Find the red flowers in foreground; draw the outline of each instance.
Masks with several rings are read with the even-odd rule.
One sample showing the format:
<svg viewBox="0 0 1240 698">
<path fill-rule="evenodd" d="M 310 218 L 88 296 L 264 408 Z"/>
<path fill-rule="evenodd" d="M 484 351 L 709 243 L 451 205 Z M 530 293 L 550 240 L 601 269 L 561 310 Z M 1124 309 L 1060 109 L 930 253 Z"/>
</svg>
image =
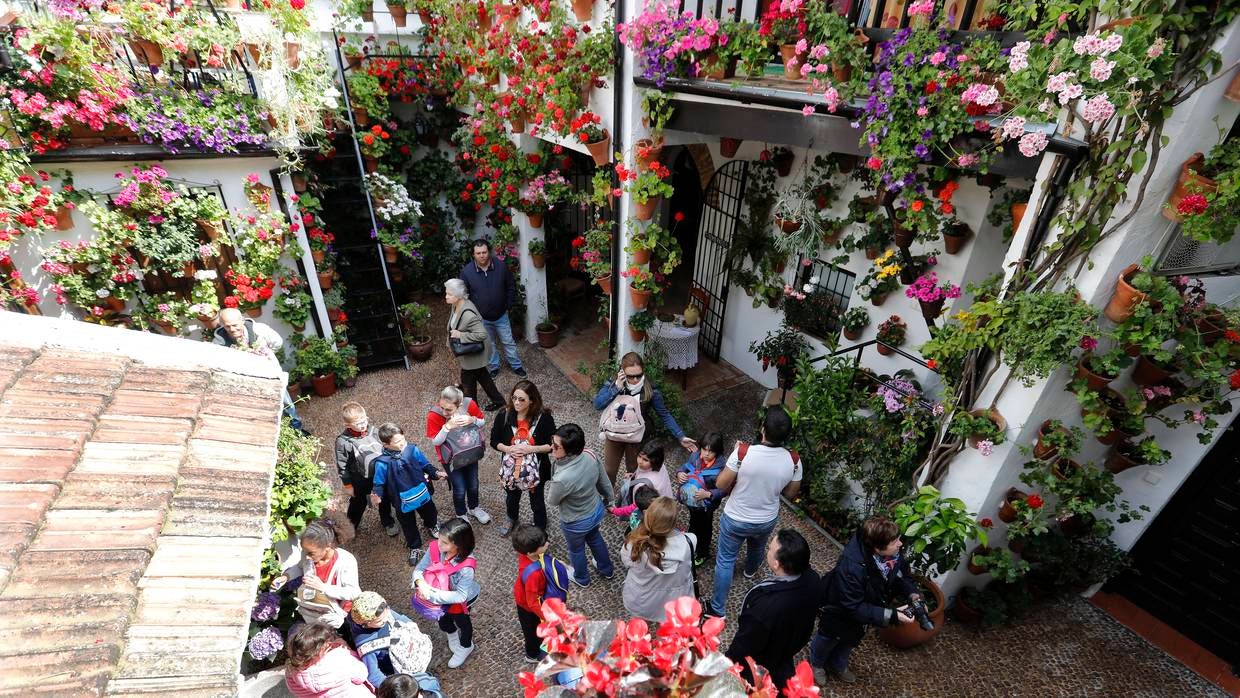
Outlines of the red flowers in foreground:
<svg viewBox="0 0 1240 698">
<path fill-rule="evenodd" d="M 1206 212 L 1208 206 L 1208 202 L 1205 196 L 1201 194 L 1192 194 L 1183 198 L 1177 205 L 1177 210 L 1179 214 L 1183 216 L 1192 215 L 1199 215 Z"/>
</svg>

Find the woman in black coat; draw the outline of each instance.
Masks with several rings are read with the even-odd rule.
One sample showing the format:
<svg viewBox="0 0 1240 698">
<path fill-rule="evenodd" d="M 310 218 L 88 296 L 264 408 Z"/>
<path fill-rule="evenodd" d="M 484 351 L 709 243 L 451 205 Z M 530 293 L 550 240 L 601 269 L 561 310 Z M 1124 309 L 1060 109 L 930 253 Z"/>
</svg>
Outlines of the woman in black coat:
<svg viewBox="0 0 1240 698">
<path fill-rule="evenodd" d="M 552 414 L 544 408 L 539 390 L 530 380 L 520 380 L 512 389 L 505 409 L 499 413 L 493 423 L 490 440 L 491 447 L 502 453 L 501 478 L 505 486 L 507 521 L 499 530 L 506 537 L 519 520 L 521 491 L 528 491 L 534 524 L 542 530 L 547 531 L 547 517 L 543 490 L 545 483 L 551 479 L 550 453 L 552 438 L 556 428 Z"/>
</svg>

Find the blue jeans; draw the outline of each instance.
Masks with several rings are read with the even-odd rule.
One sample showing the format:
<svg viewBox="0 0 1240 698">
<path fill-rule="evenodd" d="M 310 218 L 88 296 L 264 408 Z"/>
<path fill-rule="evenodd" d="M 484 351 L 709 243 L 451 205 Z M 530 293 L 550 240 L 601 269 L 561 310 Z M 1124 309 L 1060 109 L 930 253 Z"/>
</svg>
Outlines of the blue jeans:
<svg viewBox="0 0 1240 698">
<path fill-rule="evenodd" d="M 523 364 L 519 358 L 508 314 L 506 313 L 496 320 L 483 320 L 484 326 L 491 340 L 491 353 L 488 367 L 490 371 L 498 371 L 500 367 L 500 346 L 503 345 L 504 357 L 511 368 L 515 371 L 523 368 Z"/>
<path fill-rule="evenodd" d="M 840 673 L 847 669 L 851 652 L 857 645 L 857 642 L 843 642 L 838 638 L 829 638 L 816 632 L 810 643 L 809 663 L 816 668 L 824 668 L 836 673 Z"/>
<path fill-rule="evenodd" d="M 453 467 L 449 473 L 449 481 L 453 499 L 455 513 L 459 516 L 463 516 L 470 510 L 477 508 L 479 504 L 479 480 L 478 476 L 479 464 L 476 462 L 472 464 L 460 467 Z M 466 508 L 467 494 L 468 496 L 468 509 Z"/>
<path fill-rule="evenodd" d="M 600 573 L 606 577 L 610 577 L 615 573 L 609 552 L 599 528 L 605 514 L 605 510 L 600 499 L 595 513 L 583 519 L 569 522 L 560 522 L 568 552 L 575 580 L 580 584 L 585 585 L 590 581 L 586 547 L 588 545 Z"/>
<path fill-rule="evenodd" d="M 286 388 L 283 393 L 282 401 L 283 403 L 283 414 L 289 418 L 291 427 L 298 430 L 302 430 L 302 423 L 296 410 L 295 403 L 292 399 L 290 394 Z"/>
<path fill-rule="evenodd" d="M 714 613 L 719 616 L 723 615 L 734 572 L 734 567 L 742 542 L 748 543 L 745 565 L 745 572 L 756 573 L 763 563 L 767 541 L 778 519 L 759 524 L 754 524 L 736 521 L 723 512 L 720 517 L 720 532 L 717 544 L 717 551 L 713 593 L 711 605 Z"/>
</svg>

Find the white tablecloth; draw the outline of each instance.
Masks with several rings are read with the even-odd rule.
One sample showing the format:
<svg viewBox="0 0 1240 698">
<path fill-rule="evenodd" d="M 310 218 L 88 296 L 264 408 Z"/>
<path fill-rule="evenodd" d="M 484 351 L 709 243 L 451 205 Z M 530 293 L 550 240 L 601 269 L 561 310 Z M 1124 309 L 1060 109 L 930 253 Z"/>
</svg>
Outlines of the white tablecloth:
<svg viewBox="0 0 1240 698">
<path fill-rule="evenodd" d="M 701 327 L 700 323 L 693 327 L 683 327 L 683 316 L 677 316 L 674 322 L 655 321 L 648 333 L 650 340 L 660 345 L 663 349 L 666 356 L 666 368 L 676 370 L 690 369 L 698 364 L 698 338 Z"/>
</svg>

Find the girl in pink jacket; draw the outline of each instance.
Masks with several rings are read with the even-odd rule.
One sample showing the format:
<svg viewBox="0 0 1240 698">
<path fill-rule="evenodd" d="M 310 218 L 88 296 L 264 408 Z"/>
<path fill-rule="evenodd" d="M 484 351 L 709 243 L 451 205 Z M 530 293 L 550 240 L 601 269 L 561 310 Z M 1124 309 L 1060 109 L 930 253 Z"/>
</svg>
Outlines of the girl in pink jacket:
<svg viewBox="0 0 1240 698">
<path fill-rule="evenodd" d="M 367 669 L 332 628 L 320 623 L 308 623 L 297 629 L 289 638 L 288 649 L 289 658 L 286 668 L 286 685 L 295 698 L 373 698 L 375 689 L 367 682 Z"/>
</svg>

